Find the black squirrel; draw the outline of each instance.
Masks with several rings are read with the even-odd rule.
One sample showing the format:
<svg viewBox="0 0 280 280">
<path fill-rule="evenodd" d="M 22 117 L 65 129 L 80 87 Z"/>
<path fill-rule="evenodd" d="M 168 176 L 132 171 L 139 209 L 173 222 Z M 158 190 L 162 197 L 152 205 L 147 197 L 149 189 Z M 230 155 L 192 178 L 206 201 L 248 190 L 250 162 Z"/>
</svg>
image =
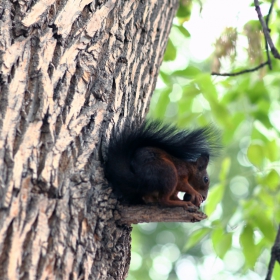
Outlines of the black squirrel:
<svg viewBox="0 0 280 280">
<path fill-rule="evenodd" d="M 153 120 L 151 121 L 144 121 L 142 125 L 130 124 L 126 123 L 120 132 L 113 128 L 108 147 L 108 155 L 105 164 L 105 176 L 112 185 L 114 192 L 126 202 L 130 204 L 156 203 L 163 206 L 182 206 L 186 208 L 195 205 L 198 207 L 207 197 L 210 181 L 206 170 L 210 157 L 217 156 L 220 148 L 219 141 L 219 134 L 216 129 L 210 127 L 200 128 L 192 131 L 184 130 L 179 130 L 173 125 L 165 125 L 158 121 Z M 183 200 L 178 198 L 178 192 L 185 192 Z"/>
</svg>

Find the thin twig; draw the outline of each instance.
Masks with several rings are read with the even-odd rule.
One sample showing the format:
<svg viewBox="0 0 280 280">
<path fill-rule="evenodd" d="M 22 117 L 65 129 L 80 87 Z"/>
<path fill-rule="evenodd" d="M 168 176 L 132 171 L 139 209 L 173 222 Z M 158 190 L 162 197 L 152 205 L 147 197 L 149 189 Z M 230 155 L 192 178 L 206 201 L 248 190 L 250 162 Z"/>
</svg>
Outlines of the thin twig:
<svg viewBox="0 0 280 280">
<path fill-rule="evenodd" d="M 268 269 L 267 275 L 265 279 L 266 280 L 271 280 L 272 275 L 274 267 L 276 261 L 277 259 L 279 263 L 280 247 L 280 226 L 279 224 L 277 235 L 273 246 L 271 252 L 271 257 Z"/>
<path fill-rule="evenodd" d="M 272 11 L 275 1 L 276 0 L 272 0 L 271 3 L 271 7 L 270 5 L 269 11 L 266 18 L 266 24 L 268 27 L 268 25 Z"/>
<path fill-rule="evenodd" d="M 272 66 L 271 62 L 270 53 L 268 47 L 268 43 L 266 37 L 267 36 L 264 36 L 265 44 L 266 52 L 267 56 L 267 60 L 268 64 L 270 70 L 272 70 Z M 266 24 L 267 28 L 269 26 L 269 22 L 270 18 L 273 8 L 275 0 L 272 0 L 271 3 L 271 7 L 270 5 L 269 11 L 266 18 Z M 270 29 L 269 30 L 270 32 Z"/>
<path fill-rule="evenodd" d="M 263 67 L 268 64 L 268 61 L 267 61 L 263 63 L 254 68 L 248 69 L 233 73 L 222 73 L 212 72 L 211 75 L 222 76 L 235 76 L 240 75 L 246 73 L 253 72 Z"/>
<path fill-rule="evenodd" d="M 269 67 L 270 70 L 272 70 L 272 66 L 271 62 L 270 53 L 268 47 L 268 43 L 266 39 L 266 37 L 264 37 L 265 39 L 265 45 L 267 57 L 267 63 Z"/>
<path fill-rule="evenodd" d="M 276 48 L 275 47 L 273 43 L 272 39 L 270 35 L 270 30 L 268 29 L 266 24 L 263 18 L 259 4 L 259 2 L 258 0 L 254 0 L 256 12 L 257 12 L 260 23 L 261 23 L 264 35 L 267 41 L 272 53 L 274 57 L 280 59 L 280 55 Z"/>
</svg>

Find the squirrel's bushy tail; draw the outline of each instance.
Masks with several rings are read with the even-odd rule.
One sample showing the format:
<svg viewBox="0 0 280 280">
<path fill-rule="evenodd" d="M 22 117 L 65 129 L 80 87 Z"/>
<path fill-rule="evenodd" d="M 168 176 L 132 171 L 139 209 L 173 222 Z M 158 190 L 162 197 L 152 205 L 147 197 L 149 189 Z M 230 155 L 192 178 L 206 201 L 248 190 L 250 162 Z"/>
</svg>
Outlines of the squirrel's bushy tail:
<svg viewBox="0 0 280 280">
<path fill-rule="evenodd" d="M 136 149 L 144 147 L 155 147 L 163 150 L 173 156 L 186 161 L 196 161 L 201 155 L 205 155 L 211 158 L 217 156 L 220 150 L 219 132 L 214 128 L 210 126 L 193 130 L 180 130 L 172 125 L 165 125 L 158 121 L 146 121 L 141 125 L 135 125 L 135 123 L 128 124 L 126 123 L 121 131 L 114 130 L 111 135 L 108 147 L 107 160 L 105 164 L 105 175 L 106 177 L 116 190 L 120 189 L 132 194 L 134 189 L 140 187 L 132 185 L 137 182 L 131 169 L 131 161 L 136 150 Z"/>
</svg>

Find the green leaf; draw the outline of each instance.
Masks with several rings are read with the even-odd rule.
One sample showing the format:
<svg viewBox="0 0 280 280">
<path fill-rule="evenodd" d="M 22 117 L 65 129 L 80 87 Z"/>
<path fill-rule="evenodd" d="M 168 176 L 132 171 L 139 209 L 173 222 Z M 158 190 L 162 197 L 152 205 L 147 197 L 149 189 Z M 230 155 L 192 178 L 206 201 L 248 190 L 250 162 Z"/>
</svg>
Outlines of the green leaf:
<svg viewBox="0 0 280 280">
<path fill-rule="evenodd" d="M 258 20 L 252 20 L 248 21 L 245 25 L 245 26 L 249 25 L 251 30 L 251 32 L 257 32 L 261 30 L 261 26 Z M 249 6 L 253 6 L 255 7 L 254 3 L 253 3 Z M 260 5 L 264 3 L 260 1 Z"/>
<path fill-rule="evenodd" d="M 271 124 L 267 113 L 263 112 L 259 110 L 257 110 L 251 113 L 251 114 L 253 118 L 261 122 L 266 126 L 269 127 L 271 127 Z"/>
<path fill-rule="evenodd" d="M 278 262 L 276 262 L 274 267 L 273 274 L 273 278 L 276 279 L 280 279 L 280 266 Z"/>
<path fill-rule="evenodd" d="M 263 188 L 262 188 L 260 192 L 259 191 L 258 196 L 259 200 L 263 202 L 266 207 L 270 207 L 272 210 L 274 206 L 274 197 Z"/>
<path fill-rule="evenodd" d="M 227 179 L 228 174 L 230 169 L 231 163 L 231 159 L 228 157 L 226 157 L 223 161 L 221 167 L 221 169 L 219 177 L 220 181 L 225 182 Z"/>
<path fill-rule="evenodd" d="M 169 38 L 166 50 L 164 57 L 164 60 L 167 61 L 171 61 L 175 60 L 177 51 L 176 47 L 174 45 L 170 39 Z"/>
<path fill-rule="evenodd" d="M 265 240 L 266 240 L 267 244 L 274 242 L 276 230 L 271 220 L 270 221 L 270 217 L 266 216 L 264 212 L 259 208 L 254 214 L 251 218 L 254 225 L 258 227 L 264 236 Z"/>
<path fill-rule="evenodd" d="M 266 154 L 269 160 L 273 162 L 274 161 L 278 160 L 279 156 L 279 149 L 277 143 L 277 142 L 275 139 L 271 141 L 266 144 Z"/>
<path fill-rule="evenodd" d="M 207 202 L 205 208 L 205 213 L 209 216 L 214 212 L 218 203 L 222 200 L 224 193 L 225 188 L 225 184 L 218 184 L 211 188 L 210 189 L 209 194 L 207 200 Z"/>
<path fill-rule="evenodd" d="M 231 84 L 231 83 L 227 85 L 228 91 L 223 97 L 221 100 L 221 103 L 226 105 L 232 102 L 237 101 L 242 98 L 243 98 L 244 94 L 244 90 L 245 92 L 248 88 L 250 84 L 250 80 L 247 76 L 247 79 L 244 75 L 244 79 L 242 79 L 237 85 L 236 81 L 234 84 Z"/>
<path fill-rule="evenodd" d="M 209 101 L 208 99 L 209 103 L 210 101 L 211 109 L 216 118 L 225 121 L 226 124 L 230 124 L 232 121 L 232 119 L 228 110 L 223 106 L 221 106 L 217 100 L 213 101 L 215 100 Z"/>
<path fill-rule="evenodd" d="M 186 250 L 188 250 L 197 244 L 209 233 L 211 229 L 209 228 L 202 228 L 198 230 L 197 230 L 191 234 L 191 235 L 188 239 L 186 244 L 184 248 Z"/>
<path fill-rule="evenodd" d="M 256 248 L 254 240 L 254 232 L 252 226 L 249 224 L 248 224 L 244 227 L 243 231 L 240 236 L 240 243 L 243 249 L 243 253 L 245 257 L 246 264 L 248 268 L 252 268 L 255 264 L 256 261 L 258 257 L 258 254 L 256 254 Z"/>
<path fill-rule="evenodd" d="M 253 86 L 247 89 L 247 95 L 249 98 L 252 104 L 256 104 L 259 100 L 267 99 L 268 101 L 268 94 L 266 86 L 264 85 L 264 81 L 259 81 L 255 83 L 254 82 Z"/>
<path fill-rule="evenodd" d="M 178 110 L 179 118 L 184 119 L 185 119 L 185 123 L 191 123 L 192 120 L 195 115 L 192 112 L 192 108 L 194 97 L 198 95 L 200 93 L 198 89 L 193 86 L 195 85 L 191 84 L 190 85 L 183 87 L 183 93 L 182 97 L 178 102 Z M 191 118 L 189 122 L 187 122 L 187 118 Z"/>
<path fill-rule="evenodd" d="M 197 85 L 206 99 L 210 102 L 217 101 L 218 94 L 217 93 L 216 87 L 214 85 L 210 75 L 208 74 L 199 74 L 195 80 L 195 81 L 197 84 Z M 219 106 L 221 107 L 225 110 L 224 106 Z"/>
<path fill-rule="evenodd" d="M 189 67 L 184 68 L 186 69 L 180 70 L 173 72 L 173 75 L 180 76 L 184 77 L 185 78 L 193 79 L 194 78 L 199 74 L 201 73 L 201 69 L 200 71 L 197 67 L 193 66 L 187 66 Z"/>
<path fill-rule="evenodd" d="M 210 188 L 205 209 L 206 214 L 210 216 L 215 210 L 217 206 L 217 205 L 222 199 L 224 195 L 227 178 L 230 169 L 231 163 L 231 161 L 229 157 L 228 157 L 223 160 L 223 161 L 221 165 L 220 177 L 219 178 L 221 183 L 216 185 L 215 186 Z"/>
<path fill-rule="evenodd" d="M 225 233 L 223 229 L 221 228 L 217 228 L 219 229 L 215 229 L 212 234 L 212 239 L 213 247 L 217 255 L 222 259 L 226 253 L 231 247 L 232 241 L 232 233 Z"/>
<path fill-rule="evenodd" d="M 162 71 L 160 71 L 160 76 L 164 83 L 168 85 L 171 85 L 171 82 L 170 75 L 169 75 Z"/>
<path fill-rule="evenodd" d="M 183 21 L 187 21 L 189 19 L 191 12 L 191 1 L 187 1 L 185 5 L 181 0 L 180 3 L 176 16 L 177 17 L 186 19 Z"/>
<path fill-rule="evenodd" d="M 184 26 L 180 25 L 179 26 L 175 25 L 177 26 L 173 26 L 173 28 L 177 28 L 179 31 L 180 32 L 187 38 L 191 37 L 190 36 L 190 33 L 189 32 Z"/>
<path fill-rule="evenodd" d="M 261 101 L 260 99 L 257 105 L 258 105 L 258 110 L 259 110 L 264 113 L 268 114 L 270 109 L 271 105 L 269 101 L 265 100 L 262 99 Z"/>
<path fill-rule="evenodd" d="M 277 205 L 276 209 L 274 210 L 276 211 L 275 216 L 275 221 L 278 225 L 280 222 L 280 205 L 279 207 L 280 203 L 280 194 L 277 194 L 276 201 L 278 202 Z"/>
<path fill-rule="evenodd" d="M 172 90 L 171 88 L 167 88 L 161 91 L 159 99 L 155 110 L 154 113 L 155 118 L 163 119 L 162 118 L 164 117 L 167 107 L 170 102 L 169 95 Z"/>
<path fill-rule="evenodd" d="M 232 143 L 232 140 L 236 131 L 236 128 L 245 120 L 245 116 L 244 113 L 237 113 L 233 115 L 232 114 L 230 122 L 228 122 L 228 119 L 222 119 L 221 118 L 220 123 L 224 124 L 227 128 L 227 129 L 223 131 L 223 140 L 225 144 L 230 143 Z"/>
<path fill-rule="evenodd" d="M 264 150 L 262 145 L 258 144 L 251 144 L 248 149 L 247 154 L 248 158 L 252 164 L 260 168 L 262 165 L 264 157 Z"/>
<path fill-rule="evenodd" d="M 273 168 L 266 177 L 265 179 L 265 183 L 270 189 L 274 191 L 278 189 L 279 185 L 279 175 Z"/>
</svg>

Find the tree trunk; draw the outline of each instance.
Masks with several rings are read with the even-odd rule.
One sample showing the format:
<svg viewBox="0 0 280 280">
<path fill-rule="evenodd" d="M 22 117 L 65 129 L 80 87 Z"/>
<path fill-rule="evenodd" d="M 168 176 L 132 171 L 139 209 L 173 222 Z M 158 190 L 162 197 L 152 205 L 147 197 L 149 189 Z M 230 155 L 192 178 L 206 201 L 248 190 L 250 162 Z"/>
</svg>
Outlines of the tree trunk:
<svg viewBox="0 0 280 280">
<path fill-rule="evenodd" d="M 0 0 L 0 9 L 1 89 L 0 96 L 0 279 L 124 279 L 127 275 L 130 258 L 130 226 L 116 222 L 114 212 L 117 202 L 103 177 L 102 161 L 106 155 L 105 143 L 113 125 L 119 125 L 125 117 L 143 119 L 148 109 L 150 97 L 155 85 L 156 79 L 177 5 L 177 0 L 146 1 L 130 0 L 78 0 L 25 0 L 19 1 Z"/>
</svg>

